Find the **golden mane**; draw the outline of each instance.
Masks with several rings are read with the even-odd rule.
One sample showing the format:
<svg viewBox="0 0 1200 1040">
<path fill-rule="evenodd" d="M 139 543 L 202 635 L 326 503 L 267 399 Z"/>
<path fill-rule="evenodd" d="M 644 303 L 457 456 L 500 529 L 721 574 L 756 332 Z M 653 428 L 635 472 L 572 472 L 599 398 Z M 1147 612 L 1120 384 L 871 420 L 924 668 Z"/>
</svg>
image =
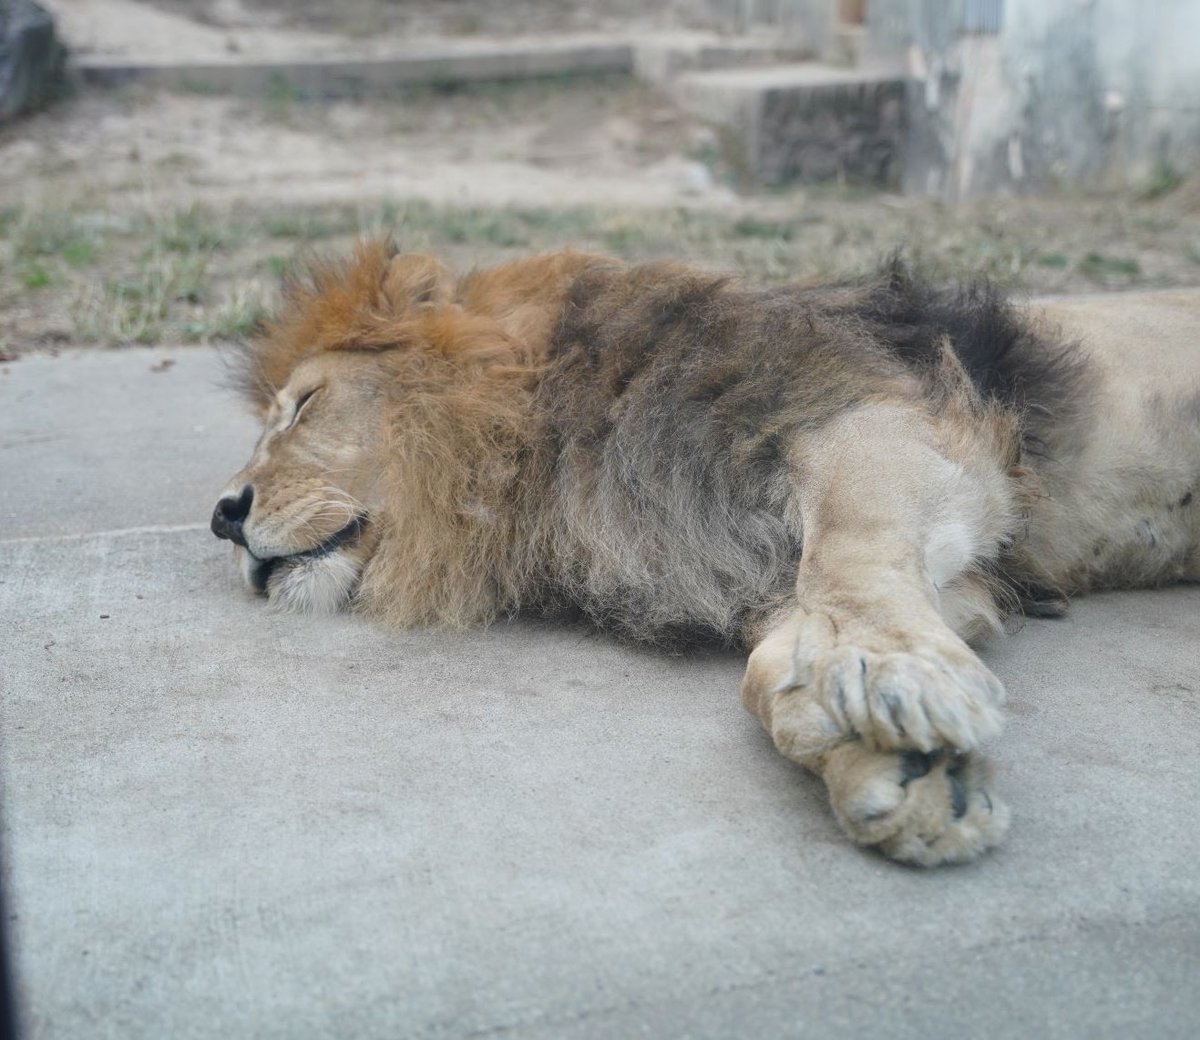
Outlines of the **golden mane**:
<svg viewBox="0 0 1200 1040">
<path fill-rule="evenodd" d="M 531 431 L 531 397 L 570 284 L 590 264 L 614 262 L 562 251 L 458 277 L 433 256 L 398 253 L 389 239 L 360 242 L 346 261 L 319 261 L 287 283 L 279 316 L 267 322 L 241 354 L 240 388 L 260 410 L 267 407 L 301 361 L 325 352 L 360 351 L 375 353 L 387 372 L 386 449 L 378 473 L 393 509 L 375 522 L 381 548 L 359 591 L 360 602 L 400 626 L 419 624 L 465 625 L 494 614 L 498 602 L 512 600 L 524 566 L 504 551 L 515 539 L 514 483 Z"/>
<path fill-rule="evenodd" d="M 415 349 L 458 364 L 527 368 L 542 358 L 567 285 L 586 267 L 605 261 L 585 253 L 557 252 L 459 277 L 436 258 L 425 254 L 398 254 L 390 237 L 357 242 L 350 259 L 310 262 L 305 275 L 288 278 L 279 315 L 264 322 L 259 333 L 242 349 L 238 367 L 238 386 L 257 408 L 266 408 L 301 360 L 323 351 Z"/>
</svg>

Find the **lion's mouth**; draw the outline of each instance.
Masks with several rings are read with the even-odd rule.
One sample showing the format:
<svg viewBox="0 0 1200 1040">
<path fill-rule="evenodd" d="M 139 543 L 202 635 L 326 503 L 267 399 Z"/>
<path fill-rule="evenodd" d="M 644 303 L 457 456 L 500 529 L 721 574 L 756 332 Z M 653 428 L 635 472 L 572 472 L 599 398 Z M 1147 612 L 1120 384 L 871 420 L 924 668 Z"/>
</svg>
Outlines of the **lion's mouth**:
<svg viewBox="0 0 1200 1040">
<path fill-rule="evenodd" d="M 260 559 L 248 551 L 251 563 L 248 569 L 248 576 L 251 584 L 258 593 L 266 594 L 269 579 L 276 568 L 282 564 L 297 563 L 327 556 L 343 547 L 354 543 L 361 537 L 367 518 L 365 514 L 358 514 L 347 525 L 327 537 L 314 547 L 294 553 Z"/>
</svg>

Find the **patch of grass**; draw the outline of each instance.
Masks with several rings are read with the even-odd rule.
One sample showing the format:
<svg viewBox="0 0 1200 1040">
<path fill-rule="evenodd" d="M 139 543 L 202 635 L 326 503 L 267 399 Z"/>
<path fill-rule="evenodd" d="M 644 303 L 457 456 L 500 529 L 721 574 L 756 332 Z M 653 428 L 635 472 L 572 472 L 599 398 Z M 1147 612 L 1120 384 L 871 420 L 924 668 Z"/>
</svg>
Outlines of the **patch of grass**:
<svg viewBox="0 0 1200 1040">
<path fill-rule="evenodd" d="M 1185 180 L 1183 174 L 1168 161 L 1163 160 L 1157 164 L 1149 181 L 1140 194 L 1140 200 L 1147 201 L 1157 199 L 1169 194 L 1177 189 Z"/>
<path fill-rule="evenodd" d="M 85 340 L 116 344 L 156 344 L 167 338 L 170 332 L 179 333 L 170 320 L 177 304 L 198 304 L 203 301 L 206 288 L 206 266 L 204 257 L 198 254 L 186 256 L 154 252 L 130 276 L 106 280 L 100 287 L 93 285 L 85 286 L 72 314 L 77 333 Z"/>
<path fill-rule="evenodd" d="M 794 225 L 788 223 L 768 221 L 750 216 L 737 219 L 733 224 L 731 229 L 734 236 L 745 238 L 759 238 L 771 240 L 791 241 L 797 230 Z"/>
<path fill-rule="evenodd" d="M 1114 277 L 1127 278 L 1135 278 L 1141 275 L 1141 264 L 1134 258 L 1109 256 L 1094 251 L 1087 253 L 1078 265 L 1078 270 L 1086 276 L 1102 280 Z"/>
<path fill-rule="evenodd" d="M 267 314 L 268 308 L 264 294 L 258 285 L 252 284 L 236 287 L 216 313 L 209 320 L 204 338 L 236 342 L 245 340 L 256 332 Z"/>
<path fill-rule="evenodd" d="M 307 210 L 282 210 L 273 212 L 258 220 L 258 228 L 269 237 L 285 239 L 289 238 L 309 242 L 354 233 L 360 229 L 361 221 L 353 211 L 343 208 L 317 211 Z"/>
<path fill-rule="evenodd" d="M 51 283 L 52 277 L 48 269 L 42 264 L 36 261 L 32 261 L 26 265 L 23 272 L 22 281 L 25 288 L 31 290 L 43 289 Z"/>
<path fill-rule="evenodd" d="M 224 248 L 234 236 L 233 226 L 227 221 L 223 221 L 214 214 L 200 207 L 193 206 L 169 215 L 157 223 L 158 245 L 166 251 L 187 254 Z"/>
<path fill-rule="evenodd" d="M 268 118 L 281 122 L 290 121 L 296 106 L 302 99 L 300 91 L 283 72 L 276 70 L 271 73 L 263 98 L 265 111 Z"/>
<path fill-rule="evenodd" d="M 99 233 L 96 220 L 71 210 L 23 209 L 18 212 L 8 225 L 7 237 L 14 259 L 27 261 L 37 258 L 60 258 L 73 266 L 79 266 L 92 262 L 97 252 L 96 239 Z"/>
<path fill-rule="evenodd" d="M 261 264 L 272 277 L 278 281 L 297 271 L 297 258 L 276 255 L 272 255 L 264 259 Z"/>
<path fill-rule="evenodd" d="M 96 242 L 89 239 L 79 238 L 64 243 L 60 250 L 60 255 L 64 262 L 73 267 L 84 267 L 93 263 L 99 252 L 99 248 Z"/>
<path fill-rule="evenodd" d="M 1070 265 L 1070 259 L 1066 254 L 1056 252 L 1054 253 L 1044 253 L 1037 256 L 1036 261 L 1039 266 L 1052 269 L 1067 269 Z"/>
<path fill-rule="evenodd" d="M 506 248 L 524 247 L 531 243 L 526 224 L 517 213 L 507 210 L 484 210 L 471 208 L 464 210 L 442 210 L 437 229 L 440 237 L 447 242 L 455 244 L 485 244 Z"/>
</svg>

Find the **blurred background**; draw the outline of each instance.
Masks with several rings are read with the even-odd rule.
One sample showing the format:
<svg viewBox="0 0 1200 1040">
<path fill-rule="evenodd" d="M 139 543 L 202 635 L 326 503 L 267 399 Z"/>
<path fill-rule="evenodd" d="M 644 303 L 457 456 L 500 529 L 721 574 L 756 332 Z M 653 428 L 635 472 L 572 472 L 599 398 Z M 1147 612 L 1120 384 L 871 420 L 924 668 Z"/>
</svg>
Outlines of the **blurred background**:
<svg viewBox="0 0 1200 1040">
<path fill-rule="evenodd" d="M 282 276 L 307 250 L 342 250 L 357 234 L 391 230 L 405 250 L 435 250 L 462 267 L 567 244 L 637 258 L 672 256 L 771 282 L 857 275 L 899 246 L 945 277 L 985 272 L 1015 289 L 1049 293 L 1197 284 L 1200 279 L 1200 183 L 1192 175 L 1200 148 L 1200 0 L 573 0 L 43 0 L 0 0 L 0 357 L 67 344 L 178 344 L 238 339 L 271 307 Z"/>
</svg>

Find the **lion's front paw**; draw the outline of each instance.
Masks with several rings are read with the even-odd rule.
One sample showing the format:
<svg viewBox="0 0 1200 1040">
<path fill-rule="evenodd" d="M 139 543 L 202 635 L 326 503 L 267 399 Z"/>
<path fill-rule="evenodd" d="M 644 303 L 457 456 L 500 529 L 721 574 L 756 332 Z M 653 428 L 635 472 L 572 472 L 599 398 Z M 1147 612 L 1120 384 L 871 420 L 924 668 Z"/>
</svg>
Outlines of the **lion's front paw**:
<svg viewBox="0 0 1200 1040">
<path fill-rule="evenodd" d="M 992 775 L 986 760 L 974 754 L 873 751 L 856 742 L 830 751 L 823 769 L 835 816 L 848 835 L 859 844 L 876 847 L 886 855 L 899 861 L 925 866 L 969 861 L 1001 841 L 1010 821 L 1007 807 L 988 791 Z"/>
<path fill-rule="evenodd" d="M 972 750 L 1000 731 L 1005 694 L 1002 684 L 967 646 L 945 627 L 929 626 L 929 630 L 874 629 L 851 623 L 835 625 L 826 617 L 810 615 L 797 641 L 795 676 L 815 691 L 818 701 L 828 714 L 848 735 L 859 736 L 867 747 L 880 750 L 909 748 L 927 752 L 943 747 Z"/>
</svg>

